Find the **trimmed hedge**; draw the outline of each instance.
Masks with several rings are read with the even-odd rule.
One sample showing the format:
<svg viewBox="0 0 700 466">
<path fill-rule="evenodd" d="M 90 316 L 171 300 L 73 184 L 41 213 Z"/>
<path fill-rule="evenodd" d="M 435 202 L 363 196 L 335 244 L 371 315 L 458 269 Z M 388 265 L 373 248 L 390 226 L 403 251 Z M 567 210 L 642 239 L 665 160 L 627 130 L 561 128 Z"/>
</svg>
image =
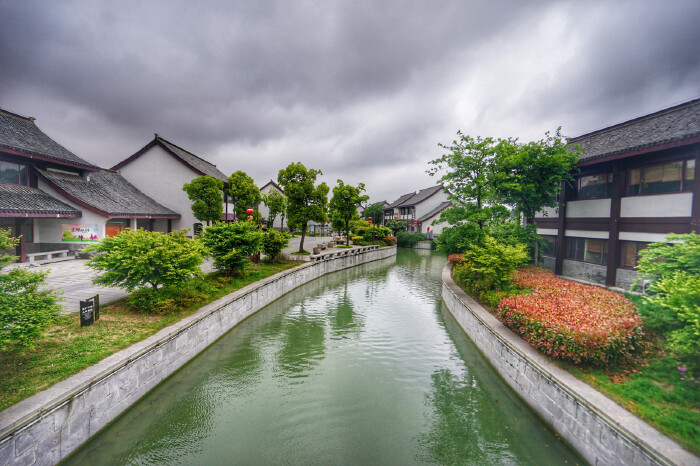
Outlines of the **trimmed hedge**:
<svg viewBox="0 0 700 466">
<path fill-rule="evenodd" d="M 533 268 L 519 269 L 514 276 L 514 283 L 521 288 L 529 288 L 534 292 L 505 298 L 498 305 L 499 316 L 504 323 L 535 348 L 553 357 L 580 363 L 604 364 L 628 355 L 642 336 L 641 321 L 635 306 L 630 300 L 619 294 L 600 287 L 587 285 L 559 278 L 547 270 Z"/>
</svg>

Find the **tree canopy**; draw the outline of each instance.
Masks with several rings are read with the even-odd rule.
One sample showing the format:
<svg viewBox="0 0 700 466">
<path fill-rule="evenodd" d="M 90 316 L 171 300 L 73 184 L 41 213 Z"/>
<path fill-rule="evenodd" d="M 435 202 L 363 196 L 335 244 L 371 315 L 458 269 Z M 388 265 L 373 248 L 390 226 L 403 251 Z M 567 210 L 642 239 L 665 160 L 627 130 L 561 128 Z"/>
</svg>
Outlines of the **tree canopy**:
<svg viewBox="0 0 700 466">
<path fill-rule="evenodd" d="M 262 200 L 269 210 L 268 217 L 268 225 L 272 228 L 275 220 L 278 215 L 284 215 L 286 211 L 287 203 L 286 197 L 279 191 L 275 190 L 262 195 Z"/>
<path fill-rule="evenodd" d="M 480 244 L 486 232 L 485 228 L 490 222 L 501 221 L 509 216 L 509 209 L 514 209 L 516 215 L 522 213 L 531 218 L 536 212 L 547 206 L 557 206 L 556 196 L 563 182 L 571 180 L 571 172 L 578 159 L 578 150 L 569 151 L 559 128 L 553 137 L 547 132 L 544 139 L 523 144 L 514 139 L 473 138 L 458 131 L 458 138 L 448 146 L 439 144 L 449 152 L 429 163 L 435 166 L 427 172 L 432 175 L 442 174 L 440 180 L 451 193 L 449 197 L 454 205 L 441 213 L 440 220 L 448 222 L 454 229 L 459 229 L 469 238 L 462 238 L 457 242 L 465 249 L 472 241 Z"/>
<path fill-rule="evenodd" d="M 365 190 L 365 186 L 362 182 L 356 187 L 349 185 L 345 185 L 343 181 L 339 179 L 337 181 L 338 185 L 333 188 L 333 197 L 331 198 L 329 206 L 334 224 L 334 228 L 341 226 L 349 238 L 350 225 L 350 221 L 359 218 L 356 208 L 369 199 L 369 196 L 360 194 Z"/>
<path fill-rule="evenodd" d="M 302 233 L 299 252 L 304 252 L 303 246 L 308 222 L 313 221 L 321 223 L 328 221 L 327 211 L 329 187 L 323 182 L 316 186 L 316 178 L 323 172 L 315 169 L 308 169 L 298 161 L 279 171 L 278 182 L 283 188 L 288 204 L 287 214 L 289 224 L 299 227 Z"/>
<path fill-rule="evenodd" d="M 194 178 L 190 183 L 185 183 L 182 189 L 186 192 L 190 200 L 193 201 L 192 210 L 195 218 L 203 222 L 208 222 L 221 220 L 223 209 L 223 204 L 222 190 L 224 186 L 223 181 L 219 180 L 207 175 Z"/>
<path fill-rule="evenodd" d="M 383 206 L 381 202 L 377 202 L 369 205 L 365 208 L 363 216 L 366 218 L 371 217 L 374 224 L 378 225 L 383 223 Z"/>
<path fill-rule="evenodd" d="M 234 211 L 238 220 L 242 220 L 246 218 L 246 210 L 251 206 L 256 206 L 261 202 L 262 198 L 260 191 L 253 179 L 244 172 L 239 170 L 233 173 L 228 179 L 228 186 L 225 193 L 229 196 L 230 202 L 234 204 Z"/>
</svg>

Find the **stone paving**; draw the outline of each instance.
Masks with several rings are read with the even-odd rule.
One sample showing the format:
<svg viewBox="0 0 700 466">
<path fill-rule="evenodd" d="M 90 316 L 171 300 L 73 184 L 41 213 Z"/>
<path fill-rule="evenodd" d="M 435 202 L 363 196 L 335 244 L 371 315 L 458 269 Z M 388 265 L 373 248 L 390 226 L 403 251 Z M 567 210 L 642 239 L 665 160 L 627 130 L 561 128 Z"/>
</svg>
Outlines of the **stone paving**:
<svg viewBox="0 0 700 466">
<path fill-rule="evenodd" d="M 129 295 L 126 291 L 119 288 L 94 285 L 91 280 L 96 272 L 86 266 L 86 260 L 78 259 L 50 262 L 35 265 L 23 264 L 13 264 L 2 270 L 6 272 L 15 267 L 23 267 L 29 270 L 49 272 L 45 283 L 47 287 L 59 289 L 63 292 L 63 297 L 60 302 L 64 314 L 75 313 L 79 312 L 79 302 L 99 294 L 100 303 L 104 304 Z M 304 249 L 309 251 L 319 243 L 326 243 L 332 239 L 329 237 L 305 237 Z M 290 239 L 290 246 L 284 249 L 283 253 L 288 254 L 299 250 L 300 236 Z M 209 260 L 202 263 L 201 270 L 205 273 L 214 272 L 213 261 Z M 308 261 L 310 256 L 289 256 L 296 259 Z M 325 251 L 332 251 L 332 248 Z"/>
</svg>

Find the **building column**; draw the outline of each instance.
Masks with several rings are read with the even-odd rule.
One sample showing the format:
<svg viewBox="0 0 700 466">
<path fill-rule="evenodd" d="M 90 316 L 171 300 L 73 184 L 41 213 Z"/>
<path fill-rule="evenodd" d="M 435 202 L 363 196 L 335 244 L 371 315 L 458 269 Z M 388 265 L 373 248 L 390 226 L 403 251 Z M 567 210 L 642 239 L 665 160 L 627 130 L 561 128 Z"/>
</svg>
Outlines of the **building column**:
<svg viewBox="0 0 700 466">
<path fill-rule="evenodd" d="M 566 183 L 562 182 L 560 201 L 558 212 L 557 235 L 556 243 L 555 274 L 562 275 L 565 250 L 565 239 L 566 217 L 567 188 Z"/>
<path fill-rule="evenodd" d="M 15 254 L 19 257 L 19 261 L 23 263 L 27 260 L 26 254 L 27 254 L 26 246 L 26 242 L 25 238 L 23 234 L 23 230 L 24 218 L 15 218 L 15 223 L 14 232 L 15 236 L 20 236 L 20 240 L 16 247 L 16 252 Z"/>
<path fill-rule="evenodd" d="M 695 153 L 695 167 L 693 187 L 693 194 L 691 216 L 692 214 L 690 230 L 700 234 L 700 147 L 697 147 Z"/>
<path fill-rule="evenodd" d="M 613 167 L 610 220 L 609 221 L 608 259 L 606 275 L 606 286 L 615 286 L 616 282 L 616 272 L 619 264 L 620 256 L 619 228 L 621 209 L 621 201 L 623 190 L 626 186 L 625 173 L 621 168 L 618 162 Z"/>
<path fill-rule="evenodd" d="M 135 218 L 129 218 L 129 228 L 130 228 L 135 231 L 137 230 L 137 219 Z"/>
</svg>

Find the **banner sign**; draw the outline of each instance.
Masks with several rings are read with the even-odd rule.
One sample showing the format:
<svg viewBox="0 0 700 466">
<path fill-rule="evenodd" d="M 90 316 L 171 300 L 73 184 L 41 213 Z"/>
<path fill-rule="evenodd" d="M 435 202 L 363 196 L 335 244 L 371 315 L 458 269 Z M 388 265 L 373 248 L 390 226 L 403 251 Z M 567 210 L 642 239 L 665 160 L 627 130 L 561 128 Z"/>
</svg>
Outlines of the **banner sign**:
<svg viewBox="0 0 700 466">
<path fill-rule="evenodd" d="M 62 235 L 61 238 L 62 242 L 99 242 L 98 231 L 99 233 L 98 225 L 80 224 L 62 224 L 61 231 Z"/>
</svg>

